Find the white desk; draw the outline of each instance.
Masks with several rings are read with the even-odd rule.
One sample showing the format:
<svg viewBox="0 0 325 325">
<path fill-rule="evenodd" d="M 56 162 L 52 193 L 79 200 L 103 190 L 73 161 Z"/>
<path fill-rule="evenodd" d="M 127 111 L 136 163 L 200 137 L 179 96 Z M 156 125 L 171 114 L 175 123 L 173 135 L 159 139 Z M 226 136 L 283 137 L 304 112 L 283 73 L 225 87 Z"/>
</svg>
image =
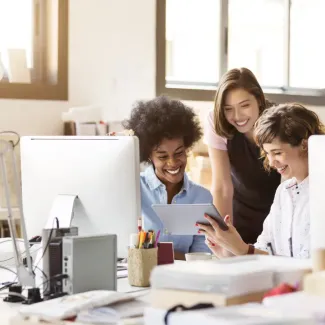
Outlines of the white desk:
<svg viewBox="0 0 325 325">
<path fill-rule="evenodd" d="M 16 304 L 12 303 L 7 303 L 3 301 L 4 296 L 0 296 L 0 324 L 3 325 L 10 325 L 10 319 L 14 317 L 18 313 L 18 309 L 22 306 L 20 303 Z M 122 278 L 117 280 L 118 286 L 118 290 L 116 291 L 123 292 L 132 292 L 136 293 L 137 292 L 141 293 L 141 290 L 145 295 L 145 293 L 149 293 L 149 289 L 145 288 L 133 287 L 128 284 L 128 278 Z M 0 275 L 1 282 L 2 281 L 7 281 L 8 277 L 8 272 L 6 271 L 1 270 Z M 6 277 L 6 279 L 2 280 L 2 279 Z"/>
</svg>

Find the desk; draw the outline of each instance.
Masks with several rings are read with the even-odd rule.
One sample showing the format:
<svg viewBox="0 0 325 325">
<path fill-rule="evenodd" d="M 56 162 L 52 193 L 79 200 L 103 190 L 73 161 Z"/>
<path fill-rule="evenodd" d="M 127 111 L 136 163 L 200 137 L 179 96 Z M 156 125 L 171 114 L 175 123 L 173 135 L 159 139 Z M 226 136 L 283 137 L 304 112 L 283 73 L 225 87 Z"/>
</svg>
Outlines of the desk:
<svg viewBox="0 0 325 325">
<path fill-rule="evenodd" d="M 10 323 L 10 319 L 16 315 L 18 310 L 20 306 L 20 304 L 12 304 L 4 302 L 3 301 L 2 297 L 1 296 L 0 305 L 1 323 L 3 325 L 9 325 Z"/>
<path fill-rule="evenodd" d="M 18 311 L 21 306 L 21 304 L 19 304 L 7 303 L 3 301 L 4 296 L 0 296 L 0 313 L 1 325 L 10 325 L 10 319 L 17 315 Z M 149 289 L 145 288 L 133 287 L 128 284 L 128 278 L 122 278 L 117 280 L 118 286 L 118 290 L 116 291 L 123 292 L 130 292 L 139 293 L 143 292 L 144 296 L 142 300 L 146 301 L 146 293 L 149 293 Z M 0 275 L 0 279 L 1 277 L 4 272 L 1 271 Z"/>
</svg>

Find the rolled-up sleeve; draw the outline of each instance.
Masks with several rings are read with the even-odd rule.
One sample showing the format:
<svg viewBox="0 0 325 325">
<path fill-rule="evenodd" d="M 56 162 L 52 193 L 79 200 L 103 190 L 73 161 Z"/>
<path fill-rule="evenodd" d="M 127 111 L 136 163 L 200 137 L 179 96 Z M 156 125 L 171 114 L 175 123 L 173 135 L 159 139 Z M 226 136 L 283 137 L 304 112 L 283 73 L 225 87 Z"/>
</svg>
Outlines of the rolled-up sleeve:
<svg viewBox="0 0 325 325">
<path fill-rule="evenodd" d="M 273 240 L 272 231 L 270 224 L 270 220 L 272 217 L 271 213 L 270 213 L 265 220 L 263 224 L 263 229 L 262 233 L 258 236 L 256 243 L 254 245 L 255 248 L 260 250 L 267 251 L 268 251 L 268 244 L 271 243 L 274 248 Z"/>
</svg>

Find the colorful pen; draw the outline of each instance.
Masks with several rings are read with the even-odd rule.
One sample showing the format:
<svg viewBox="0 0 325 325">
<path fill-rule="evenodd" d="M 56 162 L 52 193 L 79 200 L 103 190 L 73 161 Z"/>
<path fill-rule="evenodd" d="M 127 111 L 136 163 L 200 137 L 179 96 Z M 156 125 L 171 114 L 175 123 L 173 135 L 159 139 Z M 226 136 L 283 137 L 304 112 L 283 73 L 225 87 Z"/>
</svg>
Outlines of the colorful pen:
<svg viewBox="0 0 325 325">
<path fill-rule="evenodd" d="M 142 230 L 140 233 L 139 248 L 140 249 L 141 249 L 144 243 L 145 235 L 145 234 Z"/>
<path fill-rule="evenodd" d="M 138 220 L 138 226 L 137 224 L 138 228 L 138 231 L 141 232 L 142 228 L 142 220 L 140 217 Z"/>
<path fill-rule="evenodd" d="M 157 247 L 160 235 L 160 230 L 158 230 L 155 242 L 154 247 Z"/>
</svg>

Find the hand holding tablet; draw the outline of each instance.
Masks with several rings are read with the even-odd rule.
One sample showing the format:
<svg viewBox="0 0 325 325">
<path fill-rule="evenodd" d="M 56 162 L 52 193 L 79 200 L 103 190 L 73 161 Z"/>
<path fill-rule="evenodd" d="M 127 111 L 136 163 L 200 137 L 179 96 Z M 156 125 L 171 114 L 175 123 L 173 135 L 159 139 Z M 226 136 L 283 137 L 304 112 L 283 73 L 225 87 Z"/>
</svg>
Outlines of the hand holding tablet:
<svg viewBox="0 0 325 325">
<path fill-rule="evenodd" d="M 229 229 L 223 218 L 213 204 L 209 203 L 210 204 L 153 204 L 152 207 L 162 222 L 164 226 L 164 230 L 170 234 L 175 235 L 198 235 L 198 230 L 195 224 L 198 223 L 205 224 L 209 224 L 204 217 L 205 213 L 206 214 L 213 218 L 218 224 L 221 229 L 225 231 Z"/>
</svg>

